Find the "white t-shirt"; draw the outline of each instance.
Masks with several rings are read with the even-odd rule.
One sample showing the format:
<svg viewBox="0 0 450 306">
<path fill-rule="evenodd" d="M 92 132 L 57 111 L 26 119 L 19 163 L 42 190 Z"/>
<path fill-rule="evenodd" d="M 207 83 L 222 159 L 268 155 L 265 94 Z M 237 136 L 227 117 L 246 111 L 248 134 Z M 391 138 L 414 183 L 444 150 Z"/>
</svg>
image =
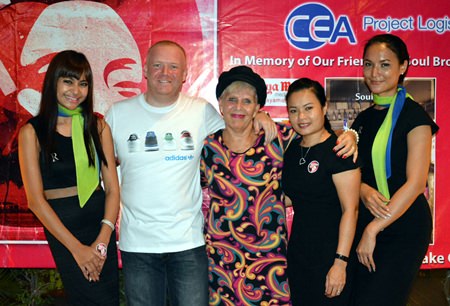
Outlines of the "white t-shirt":
<svg viewBox="0 0 450 306">
<path fill-rule="evenodd" d="M 176 252 L 191 249 L 204 244 L 203 232 L 203 216 L 201 211 L 202 197 L 200 182 L 199 162 L 204 139 L 208 135 L 224 127 L 223 120 L 213 106 L 203 99 L 189 97 L 181 94 L 175 104 L 162 108 L 153 107 L 146 102 L 143 94 L 130 99 L 114 104 L 106 115 L 106 120 L 111 127 L 115 150 L 120 163 L 121 183 L 121 198 L 122 204 L 119 247 L 122 251 L 148 253 L 159 253 Z"/>
</svg>

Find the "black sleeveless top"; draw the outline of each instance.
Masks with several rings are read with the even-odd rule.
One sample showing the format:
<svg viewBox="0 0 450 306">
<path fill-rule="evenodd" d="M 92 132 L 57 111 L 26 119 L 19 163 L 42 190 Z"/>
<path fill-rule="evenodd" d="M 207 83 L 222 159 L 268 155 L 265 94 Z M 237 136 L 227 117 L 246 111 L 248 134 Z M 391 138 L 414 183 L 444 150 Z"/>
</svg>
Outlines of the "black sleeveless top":
<svg viewBox="0 0 450 306">
<path fill-rule="evenodd" d="M 55 152 L 51 152 L 51 156 L 47 163 L 42 150 L 39 155 L 39 161 L 44 190 L 69 187 L 77 185 L 76 176 L 75 164 L 73 152 L 72 137 L 66 137 L 56 132 L 55 133 Z M 43 127 L 39 117 L 34 117 L 28 121 L 34 128 L 40 144 L 42 137 L 46 137 L 43 134 Z"/>
</svg>

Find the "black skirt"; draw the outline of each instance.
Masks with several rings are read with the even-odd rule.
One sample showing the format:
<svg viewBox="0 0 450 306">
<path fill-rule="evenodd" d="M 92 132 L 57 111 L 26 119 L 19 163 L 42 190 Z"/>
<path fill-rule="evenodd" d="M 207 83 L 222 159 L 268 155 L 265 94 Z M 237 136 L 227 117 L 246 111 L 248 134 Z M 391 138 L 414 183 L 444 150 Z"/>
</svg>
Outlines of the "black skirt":
<svg viewBox="0 0 450 306">
<path fill-rule="evenodd" d="M 90 282 L 86 280 L 81 270 L 69 250 L 45 229 L 45 233 L 57 268 L 61 276 L 65 291 L 70 305 L 119 305 L 119 286 L 118 261 L 116 239 L 116 233 L 113 231 L 108 247 L 107 258 L 101 273 L 99 282 Z M 101 222 L 104 216 L 105 198 L 105 194 L 103 190 L 99 190 L 94 192 L 88 202 L 81 209 L 77 196 L 60 199 L 50 200 L 48 201 L 62 222 L 75 237 L 84 245 L 91 245 L 95 240 L 100 232 Z"/>
</svg>

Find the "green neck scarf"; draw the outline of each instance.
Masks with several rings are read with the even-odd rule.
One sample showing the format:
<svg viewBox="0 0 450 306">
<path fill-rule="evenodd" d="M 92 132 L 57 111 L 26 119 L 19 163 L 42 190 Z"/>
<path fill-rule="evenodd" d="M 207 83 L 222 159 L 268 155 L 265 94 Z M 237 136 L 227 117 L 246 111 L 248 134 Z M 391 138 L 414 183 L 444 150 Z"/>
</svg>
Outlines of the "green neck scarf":
<svg viewBox="0 0 450 306">
<path fill-rule="evenodd" d="M 60 116 L 72 118 L 72 143 L 76 169 L 77 189 L 80 206 L 82 209 L 99 184 L 99 172 L 98 159 L 95 157 L 95 166 L 90 166 L 87 152 L 85 147 L 83 130 L 84 124 L 84 119 L 82 115 L 82 109 L 79 105 L 75 110 L 70 110 L 58 104 L 58 115 Z M 92 147 L 94 148 L 93 142 Z"/>
<path fill-rule="evenodd" d="M 389 97 L 381 97 L 377 95 L 374 95 L 374 104 L 382 106 L 389 107 L 388 112 L 376 135 L 372 148 L 372 162 L 378 190 L 386 199 L 390 200 L 390 194 L 387 180 L 391 175 L 391 148 L 393 131 L 405 102 L 406 97 L 411 97 L 406 91 L 404 87 L 399 86 L 396 95 Z"/>
</svg>

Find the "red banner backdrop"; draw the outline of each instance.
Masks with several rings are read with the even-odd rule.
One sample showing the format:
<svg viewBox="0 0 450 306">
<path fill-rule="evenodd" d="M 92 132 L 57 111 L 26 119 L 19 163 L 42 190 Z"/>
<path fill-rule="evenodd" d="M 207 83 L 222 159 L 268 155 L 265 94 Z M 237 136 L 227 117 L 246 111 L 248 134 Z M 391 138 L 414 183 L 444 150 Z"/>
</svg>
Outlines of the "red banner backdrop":
<svg viewBox="0 0 450 306">
<path fill-rule="evenodd" d="M 450 110 L 444 99 L 450 95 L 450 87 L 443 85 L 450 83 L 450 56 L 445 47 L 450 43 L 450 18 L 444 13 L 450 11 L 450 1 L 440 0 L 431 5 L 403 0 L 395 1 L 327 1 L 300 3 L 296 1 L 212 1 L 204 0 L 162 1 L 129 0 L 119 1 L 108 0 L 100 2 L 82 1 L 20 2 L 0 5 L 0 38 L 4 47 L 0 51 L 0 267 L 53 267 L 53 263 L 40 224 L 28 210 L 21 182 L 17 159 L 17 131 L 38 110 L 41 85 L 47 64 L 54 53 L 66 49 L 75 49 L 84 52 L 89 58 L 95 74 L 96 110 L 103 113 L 115 102 L 139 93 L 145 90 L 142 68 L 147 48 L 154 42 L 163 39 L 175 40 L 185 47 L 189 58 L 189 76 L 184 88 L 187 93 L 202 96 L 214 103 L 214 89 L 218 73 L 239 64 L 249 65 L 264 77 L 269 86 L 266 108 L 274 118 L 286 118 L 284 95 L 290 82 L 298 77 L 307 76 L 318 80 L 324 84 L 330 104 L 328 116 L 334 128 L 341 128 L 344 119 L 350 121 L 370 103 L 370 96 L 362 81 L 362 47 L 367 39 L 377 33 L 393 33 L 403 38 L 408 46 L 412 60 L 405 85 L 414 98 L 425 107 L 441 128 L 435 139 L 428 183 L 427 195 L 435 220 L 432 240 L 422 268 L 450 268 L 450 222 L 450 205 L 445 188 L 448 183 L 449 162 L 446 158 L 450 146 L 443 141 L 447 138 L 448 125 L 444 120 Z"/>
</svg>

